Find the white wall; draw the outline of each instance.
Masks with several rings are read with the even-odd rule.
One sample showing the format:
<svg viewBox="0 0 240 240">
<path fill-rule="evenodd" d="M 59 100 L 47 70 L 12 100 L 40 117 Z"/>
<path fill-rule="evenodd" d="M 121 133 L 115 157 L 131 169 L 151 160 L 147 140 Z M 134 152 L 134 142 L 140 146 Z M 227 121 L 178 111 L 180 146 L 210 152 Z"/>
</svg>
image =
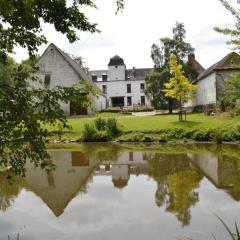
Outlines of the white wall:
<svg viewBox="0 0 240 240">
<path fill-rule="evenodd" d="M 49 88 L 51 89 L 57 86 L 72 87 L 78 80 L 79 82 L 79 77 L 63 58 L 57 50 L 53 47 L 49 47 L 42 56 L 38 62 L 37 65 L 40 69 L 38 76 L 43 82 L 44 85 L 44 82 L 45 74 L 49 73 L 50 75 L 51 73 L 51 78 Z M 60 103 L 61 107 L 64 111 L 66 115 L 70 115 L 70 104 L 62 103 Z"/>
<path fill-rule="evenodd" d="M 100 97 L 95 97 L 94 100 L 95 111 L 101 111 L 107 108 L 107 98 L 103 96 L 98 96 Z"/>
<path fill-rule="evenodd" d="M 110 81 L 125 80 L 126 76 L 125 75 L 126 66 L 125 65 L 122 65 L 118 66 L 109 66 L 108 69 L 108 78 Z"/>
<path fill-rule="evenodd" d="M 107 85 L 107 94 L 105 94 L 109 100 L 110 107 L 111 105 L 111 97 L 124 97 L 124 106 L 127 106 L 127 97 L 130 96 L 132 97 L 132 104 L 138 104 L 141 100 L 141 96 L 145 96 L 145 103 L 150 106 L 150 102 L 149 101 L 145 95 L 144 92 L 141 92 L 141 88 L 140 87 L 141 83 L 145 83 L 145 81 L 143 80 L 136 80 L 132 81 L 116 81 L 100 82 L 96 82 L 96 84 L 99 88 L 101 91 L 103 85 Z M 131 88 L 132 92 L 131 93 L 127 93 L 127 84 L 131 84 Z"/>
<path fill-rule="evenodd" d="M 198 88 L 195 93 L 193 98 L 189 100 L 185 105 L 184 103 L 184 107 L 198 106 L 200 105 L 215 104 L 216 102 L 216 74 L 215 72 L 211 74 L 197 82 L 197 86 Z"/>
</svg>

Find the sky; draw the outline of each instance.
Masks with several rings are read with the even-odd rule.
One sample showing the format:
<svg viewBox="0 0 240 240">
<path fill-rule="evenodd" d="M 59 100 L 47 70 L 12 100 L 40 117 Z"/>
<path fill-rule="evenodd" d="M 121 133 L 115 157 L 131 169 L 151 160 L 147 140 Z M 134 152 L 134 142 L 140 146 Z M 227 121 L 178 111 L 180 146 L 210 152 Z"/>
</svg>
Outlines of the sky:
<svg viewBox="0 0 240 240">
<path fill-rule="evenodd" d="M 92 9 L 84 7 L 83 10 L 92 22 L 97 22 L 101 33 L 87 33 L 79 32 L 80 41 L 70 44 L 65 36 L 55 31 L 53 26 L 47 24 L 43 24 L 43 32 L 47 37 L 49 43 L 53 43 L 63 50 L 75 55 L 82 56 L 87 66 L 92 70 L 106 69 L 110 58 L 117 54 L 123 58 L 127 67 L 130 68 L 134 67 L 139 68 L 152 67 L 153 65 L 150 55 L 150 48 L 153 43 L 159 43 L 159 39 L 163 37 L 172 37 L 172 29 L 177 21 L 185 23 L 186 35 L 186 41 L 191 43 L 195 50 L 196 59 L 206 68 L 218 61 L 233 49 L 226 44 L 227 38 L 221 34 L 217 33 L 213 30 L 213 26 L 226 27 L 233 27 L 235 20 L 227 10 L 222 5 L 218 0 L 125 0 L 125 7 L 122 13 L 115 15 L 116 7 L 115 0 L 93 0 L 99 9 Z M 27 51 L 17 46 L 15 50 L 16 54 L 15 59 L 19 61 L 27 58 Z M 39 48 L 39 54 L 42 54 L 47 45 L 44 45 Z M 237 0 L 229 0 L 230 3 L 236 4 Z"/>
</svg>

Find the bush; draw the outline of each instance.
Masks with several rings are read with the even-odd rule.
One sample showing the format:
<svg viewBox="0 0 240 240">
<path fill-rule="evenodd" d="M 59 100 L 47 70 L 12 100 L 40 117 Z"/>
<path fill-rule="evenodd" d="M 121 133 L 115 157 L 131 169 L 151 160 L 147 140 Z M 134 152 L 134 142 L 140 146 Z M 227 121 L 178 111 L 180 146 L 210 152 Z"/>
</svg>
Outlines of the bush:
<svg viewBox="0 0 240 240">
<path fill-rule="evenodd" d="M 97 130 L 102 131 L 106 129 L 106 120 L 103 118 L 99 117 L 94 120 L 94 124 Z"/>
<path fill-rule="evenodd" d="M 113 137 L 114 137 L 118 136 L 121 131 L 120 130 L 118 126 L 118 124 L 116 118 L 108 118 L 106 122 L 106 129 L 110 136 L 111 135 Z"/>
<path fill-rule="evenodd" d="M 94 126 L 94 125 L 86 123 L 84 124 L 83 135 L 83 140 L 86 141 L 93 141 L 97 136 L 97 131 L 95 127 Z"/>
<path fill-rule="evenodd" d="M 223 135 L 222 130 L 218 129 L 214 129 L 216 130 L 213 130 L 211 134 L 211 138 L 218 144 L 222 144 L 223 140 Z"/>
<path fill-rule="evenodd" d="M 206 130 L 199 130 L 193 133 L 192 139 L 196 141 L 210 141 L 212 140 L 211 135 L 211 134 L 210 130 L 204 129 Z"/>
</svg>

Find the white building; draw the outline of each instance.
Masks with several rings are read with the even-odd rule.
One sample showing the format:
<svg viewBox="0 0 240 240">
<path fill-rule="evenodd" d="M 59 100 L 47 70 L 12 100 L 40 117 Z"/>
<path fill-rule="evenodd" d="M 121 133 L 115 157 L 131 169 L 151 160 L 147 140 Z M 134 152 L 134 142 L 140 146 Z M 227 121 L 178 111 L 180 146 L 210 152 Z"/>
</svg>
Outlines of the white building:
<svg viewBox="0 0 240 240">
<path fill-rule="evenodd" d="M 194 83 L 198 86 L 198 88 L 195 93 L 193 98 L 185 104 L 185 107 L 194 110 L 202 110 L 205 108 L 210 108 L 214 109 L 219 98 L 224 95 L 225 91 L 225 87 L 224 80 L 230 77 L 232 74 L 237 72 L 240 73 L 240 55 L 234 52 L 232 52 L 206 70 L 201 73 L 198 77 Z"/>
<path fill-rule="evenodd" d="M 108 70 L 100 70 L 90 71 L 92 79 L 107 98 L 107 107 L 126 107 L 130 108 L 138 107 L 142 106 L 144 108 L 150 107 L 150 101 L 146 96 L 144 92 L 145 84 L 145 76 L 151 69 L 147 68 L 141 69 L 132 68 L 134 69 L 127 69 L 123 59 L 116 55 L 110 59 L 108 66 Z"/>
<path fill-rule="evenodd" d="M 65 53 L 53 44 L 50 44 L 39 59 L 36 65 L 39 69 L 37 74 L 38 78 L 42 81 L 42 86 L 36 86 L 38 87 L 42 87 L 46 89 L 52 89 L 58 86 L 71 87 L 78 82 L 85 80 L 92 84 L 95 84 L 91 79 L 87 73 L 83 70 L 79 64 L 72 59 Z M 69 103 L 60 103 L 62 108 L 67 115 L 81 115 L 90 114 L 91 110 L 75 104 Z M 99 111 L 106 107 L 106 98 L 101 95 L 98 99 L 92 98 L 95 103 L 95 107 L 97 111 Z"/>
</svg>

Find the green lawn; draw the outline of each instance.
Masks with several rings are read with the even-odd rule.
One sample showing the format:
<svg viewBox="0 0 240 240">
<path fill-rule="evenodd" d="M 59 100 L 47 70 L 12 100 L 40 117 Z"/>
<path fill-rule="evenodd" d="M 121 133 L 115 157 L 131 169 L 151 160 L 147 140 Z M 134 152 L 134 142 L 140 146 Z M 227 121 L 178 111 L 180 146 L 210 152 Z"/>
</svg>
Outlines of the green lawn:
<svg viewBox="0 0 240 240">
<path fill-rule="evenodd" d="M 193 128 L 202 129 L 208 129 L 219 128 L 230 129 L 240 123 L 240 118 L 223 117 L 223 116 L 216 117 L 210 116 L 205 116 L 202 114 L 187 114 L 187 121 L 179 122 L 177 115 L 169 115 L 147 116 L 135 116 L 119 114 L 105 113 L 103 114 L 98 114 L 98 116 L 105 117 L 116 117 L 124 132 L 131 131 L 137 131 L 141 132 L 152 131 L 157 131 L 161 129 L 167 129 L 180 128 L 189 129 Z M 69 123 L 72 127 L 72 131 L 64 134 L 64 138 L 69 139 L 75 139 L 80 137 L 85 123 L 89 123 L 94 121 L 95 117 L 88 117 L 90 118 L 72 119 L 68 119 Z M 53 131 L 57 129 L 51 128 L 49 129 Z"/>
</svg>

